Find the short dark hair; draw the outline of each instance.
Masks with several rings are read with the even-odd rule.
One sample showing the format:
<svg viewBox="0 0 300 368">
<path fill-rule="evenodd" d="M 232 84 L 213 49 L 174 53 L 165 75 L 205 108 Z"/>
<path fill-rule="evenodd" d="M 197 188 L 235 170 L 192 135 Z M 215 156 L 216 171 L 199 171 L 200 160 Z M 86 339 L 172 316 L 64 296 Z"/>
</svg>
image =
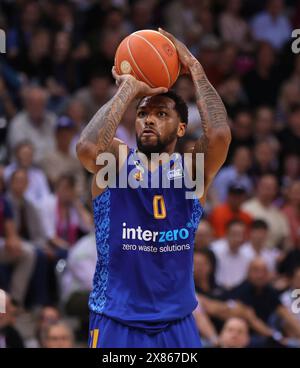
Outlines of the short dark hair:
<svg viewBox="0 0 300 368">
<path fill-rule="evenodd" d="M 233 226 L 237 224 L 241 224 L 240 225 L 246 226 L 245 222 L 244 222 L 241 220 L 237 218 L 233 218 L 235 219 L 232 219 L 226 223 L 226 230 L 228 230 Z"/>
<path fill-rule="evenodd" d="M 251 227 L 251 230 L 256 229 L 261 229 L 268 230 L 269 228 L 269 227 L 266 221 L 265 221 L 261 219 L 255 219 L 257 220 L 253 220 L 250 227 Z"/>
<path fill-rule="evenodd" d="M 67 182 L 68 186 L 73 189 L 75 188 L 76 184 L 76 179 L 74 175 L 70 173 L 65 173 L 58 177 L 55 184 L 57 188 L 63 181 Z"/>
<path fill-rule="evenodd" d="M 175 102 L 175 109 L 177 112 L 182 122 L 188 124 L 188 108 L 186 103 L 181 96 L 177 94 L 174 90 L 169 90 L 168 92 L 157 95 L 158 96 L 160 96 L 167 97 L 171 99 Z M 142 101 L 146 96 L 144 96 L 138 101 L 137 108 L 138 108 Z"/>
</svg>

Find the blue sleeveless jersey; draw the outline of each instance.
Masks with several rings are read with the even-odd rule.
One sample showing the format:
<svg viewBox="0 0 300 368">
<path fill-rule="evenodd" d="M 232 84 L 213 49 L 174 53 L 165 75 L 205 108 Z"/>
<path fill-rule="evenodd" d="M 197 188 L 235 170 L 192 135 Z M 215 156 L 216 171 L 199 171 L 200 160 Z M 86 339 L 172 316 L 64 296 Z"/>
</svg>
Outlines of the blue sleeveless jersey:
<svg viewBox="0 0 300 368">
<path fill-rule="evenodd" d="M 191 313 L 197 305 L 193 276 L 193 258 L 194 236 L 203 211 L 198 198 L 186 199 L 185 194 L 187 190 L 184 184 L 184 171 L 182 167 L 180 154 L 167 166 L 161 166 L 152 174 L 142 165 L 135 150 L 130 150 L 126 164 L 123 169 L 129 173 L 128 177 L 137 182 L 139 188 L 109 188 L 93 200 L 97 253 L 97 263 L 93 283 L 93 289 L 90 296 L 89 305 L 91 311 L 105 315 L 127 325 L 146 328 L 162 328 L 172 321 L 183 318 Z M 142 182 L 153 179 L 154 175 L 160 175 L 159 188 L 149 188 L 141 187 Z M 162 188 L 163 179 L 169 182 L 171 188 Z M 177 187 L 179 179 L 183 184 L 181 189 Z"/>
</svg>

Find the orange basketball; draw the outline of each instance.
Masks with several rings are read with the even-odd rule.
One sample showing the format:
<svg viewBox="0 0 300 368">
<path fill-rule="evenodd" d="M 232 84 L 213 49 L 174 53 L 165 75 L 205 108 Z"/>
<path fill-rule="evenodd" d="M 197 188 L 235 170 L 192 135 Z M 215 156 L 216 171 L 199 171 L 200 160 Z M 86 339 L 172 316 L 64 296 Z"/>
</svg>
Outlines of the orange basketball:
<svg viewBox="0 0 300 368">
<path fill-rule="evenodd" d="M 137 79 L 146 83 L 151 87 L 163 87 L 170 88 L 177 80 L 180 70 L 180 63 L 178 57 L 177 51 L 173 43 L 166 37 L 157 31 L 151 30 L 141 30 L 131 34 L 122 41 L 118 47 L 115 56 L 115 66 L 118 74 L 131 74 Z"/>
</svg>

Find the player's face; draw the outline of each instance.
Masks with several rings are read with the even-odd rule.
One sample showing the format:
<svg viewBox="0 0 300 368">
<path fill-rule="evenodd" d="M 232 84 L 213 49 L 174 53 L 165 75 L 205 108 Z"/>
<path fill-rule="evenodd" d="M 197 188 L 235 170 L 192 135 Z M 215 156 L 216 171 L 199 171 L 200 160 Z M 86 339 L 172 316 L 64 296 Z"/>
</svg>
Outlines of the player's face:
<svg viewBox="0 0 300 368">
<path fill-rule="evenodd" d="M 168 151 L 169 147 L 175 146 L 178 137 L 184 136 L 186 123 L 180 122 L 180 118 L 175 108 L 175 103 L 171 98 L 163 96 L 154 96 L 152 97 L 145 97 L 141 102 L 137 110 L 136 119 L 136 129 L 137 143 L 139 150 L 145 153 L 155 152 L 159 153 Z"/>
</svg>

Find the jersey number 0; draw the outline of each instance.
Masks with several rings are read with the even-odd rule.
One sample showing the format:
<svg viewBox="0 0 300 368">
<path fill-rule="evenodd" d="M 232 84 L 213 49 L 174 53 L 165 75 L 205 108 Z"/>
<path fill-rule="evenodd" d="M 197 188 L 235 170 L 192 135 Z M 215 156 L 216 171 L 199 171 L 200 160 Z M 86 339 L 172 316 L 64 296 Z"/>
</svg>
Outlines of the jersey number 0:
<svg viewBox="0 0 300 368">
<path fill-rule="evenodd" d="M 162 219 L 166 218 L 166 208 L 163 196 L 161 195 L 155 195 L 153 199 L 153 208 L 154 218 L 157 219 Z"/>
</svg>

